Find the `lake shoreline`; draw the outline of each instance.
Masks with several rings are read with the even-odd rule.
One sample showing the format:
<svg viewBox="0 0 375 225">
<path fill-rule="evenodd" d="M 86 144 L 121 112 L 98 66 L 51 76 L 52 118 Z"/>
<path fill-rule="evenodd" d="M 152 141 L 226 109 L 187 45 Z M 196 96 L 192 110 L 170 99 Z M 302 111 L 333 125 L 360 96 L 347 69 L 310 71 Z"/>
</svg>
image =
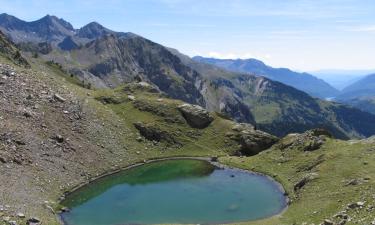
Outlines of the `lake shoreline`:
<svg viewBox="0 0 375 225">
<path fill-rule="evenodd" d="M 280 211 L 270 216 L 266 216 L 261 218 L 252 220 L 236 221 L 236 223 L 241 223 L 253 221 L 259 221 L 282 215 L 288 208 L 289 204 L 289 198 L 282 184 L 269 175 L 249 170 L 233 167 L 219 162 L 217 157 L 198 157 L 182 156 L 180 157 L 171 157 L 155 158 L 146 160 L 129 165 L 118 169 L 106 172 L 98 176 L 91 178 L 88 182 L 84 182 L 80 184 L 65 192 L 59 199 L 59 205 L 62 206 L 61 202 L 71 194 L 79 190 L 92 183 L 96 182 L 101 179 L 118 173 L 138 167 L 148 164 L 153 163 L 172 160 L 198 160 L 205 161 L 209 163 L 218 169 L 230 169 L 236 171 L 247 173 L 263 177 L 267 179 L 272 182 L 275 186 L 284 196 L 282 204 Z M 66 221 L 65 222 L 62 216 L 64 212 L 60 212 L 56 214 L 61 225 L 68 225 Z M 234 222 L 221 222 L 218 224 L 234 224 Z"/>
</svg>

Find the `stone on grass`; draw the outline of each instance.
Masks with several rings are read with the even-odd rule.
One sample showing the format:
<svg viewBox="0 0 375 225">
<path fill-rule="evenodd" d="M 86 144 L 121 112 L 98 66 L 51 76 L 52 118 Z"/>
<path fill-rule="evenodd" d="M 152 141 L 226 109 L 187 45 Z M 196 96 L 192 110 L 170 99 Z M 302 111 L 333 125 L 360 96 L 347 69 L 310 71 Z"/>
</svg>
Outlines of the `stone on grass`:
<svg viewBox="0 0 375 225">
<path fill-rule="evenodd" d="M 21 218 L 25 218 L 25 215 L 22 213 L 17 213 L 17 217 Z"/>
<path fill-rule="evenodd" d="M 178 109 L 189 125 L 194 128 L 198 128 L 202 129 L 208 127 L 214 119 L 207 110 L 203 109 L 201 106 L 189 104 L 186 103 L 179 106 L 178 105 Z"/>
</svg>

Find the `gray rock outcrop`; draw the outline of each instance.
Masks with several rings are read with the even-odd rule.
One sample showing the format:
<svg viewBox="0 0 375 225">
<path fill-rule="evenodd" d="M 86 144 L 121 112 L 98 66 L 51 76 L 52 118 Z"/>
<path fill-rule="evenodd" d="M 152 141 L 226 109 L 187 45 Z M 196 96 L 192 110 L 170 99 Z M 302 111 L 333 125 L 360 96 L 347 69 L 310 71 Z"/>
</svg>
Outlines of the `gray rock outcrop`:
<svg viewBox="0 0 375 225">
<path fill-rule="evenodd" d="M 197 105 L 185 104 L 181 104 L 183 105 L 178 106 L 179 111 L 180 111 L 187 122 L 191 127 L 198 128 L 203 129 L 201 128 L 206 128 L 214 119 L 210 114 L 208 111 Z"/>
<path fill-rule="evenodd" d="M 255 130 L 253 126 L 249 124 L 241 123 L 233 126 L 232 131 L 234 131 L 227 134 L 231 139 L 235 140 L 239 143 L 241 147 L 240 152 L 246 155 L 254 155 L 260 152 L 269 148 L 278 141 L 278 138 L 274 136 L 264 132 L 257 130 Z"/>
</svg>

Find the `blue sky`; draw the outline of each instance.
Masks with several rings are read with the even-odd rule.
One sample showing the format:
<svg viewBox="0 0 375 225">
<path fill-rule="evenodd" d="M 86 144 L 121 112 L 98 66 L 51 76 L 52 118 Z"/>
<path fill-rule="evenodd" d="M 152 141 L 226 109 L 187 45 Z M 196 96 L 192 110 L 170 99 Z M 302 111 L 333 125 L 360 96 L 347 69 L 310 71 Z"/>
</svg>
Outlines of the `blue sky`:
<svg viewBox="0 0 375 225">
<path fill-rule="evenodd" d="M 96 21 L 109 28 L 118 31 L 130 31 L 138 34 L 169 47 L 173 47 L 190 56 L 199 55 L 223 58 L 258 58 L 275 67 L 287 67 L 299 70 L 307 71 L 332 68 L 337 69 L 375 69 L 374 55 L 375 49 L 375 0 L 369 0 L 121 0 L 76 0 L 55 1 L 47 0 L 0 0 L 0 12 L 11 14 L 28 21 L 35 20 L 47 14 L 56 15 L 72 23 L 74 27 L 78 28 L 92 21 Z"/>
</svg>

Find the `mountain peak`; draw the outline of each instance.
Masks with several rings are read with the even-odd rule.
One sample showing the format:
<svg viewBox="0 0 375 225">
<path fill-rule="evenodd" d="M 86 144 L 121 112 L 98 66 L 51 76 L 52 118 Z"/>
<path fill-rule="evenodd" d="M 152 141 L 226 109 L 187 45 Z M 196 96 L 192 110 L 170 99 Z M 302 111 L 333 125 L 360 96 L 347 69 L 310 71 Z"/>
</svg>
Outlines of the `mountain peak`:
<svg viewBox="0 0 375 225">
<path fill-rule="evenodd" d="M 1 19 L 17 19 L 17 18 L 13 16 L 6 13 L 1 13 L 0 16 Z"/>
<path fill-rule="evenodd" d="M 14 17 L 6 13 L 1 13 L 0 15 L 0 19 L 1 18 Z"/>
<path fill-rule="evenodd" d="M 266 64 L 262 61 L 254 58 L 251 58 L 247 59 L 238 59 L 234 61 L 239 62 L 247 62 L 257 66 L 266 66 Z"/>
<path fill-rule="evenodd" d="M 99 28 L 104 29 L 106 28 L 99 23 L 95 21 L 94 21 L 92 22 L 91 22 L 84 26 L 84 27 Z"/>
<path fill-rule="evenodd" d="M 1 13 L 3 14 L 0 14 L 0 26 L 1 26 L 8 29 L 18 29 L 25 22 L 11 15 L 5 13 Z"/>
<path fill-rule="evenodd" d="M 97 22 L 93 21 L 95 22 L 91 22 L 88 24 L 79 29 L 77 35 L 78 36 L 82 38 L 94 39 L 105 35 L 114 33 L 113 31 L 106 28 Z"/>
<path fill-rule="evenodd" d="M 35 23 L 53 25 L 59 25 L 70 31 L 73 31 L 74 29 L 72 25 L 68 22 L 61 18 L 55 17 L 57 16 L 47 14 L 47 15 L 36 21 L 33 22 Z"/>
<path fill-rule="evenodd" d="M 47 15 L 41 18 L 40 20 L 46 20 L 59 19 L 55 16 L 51 15 L 47 14 Z"/>
</svg>

